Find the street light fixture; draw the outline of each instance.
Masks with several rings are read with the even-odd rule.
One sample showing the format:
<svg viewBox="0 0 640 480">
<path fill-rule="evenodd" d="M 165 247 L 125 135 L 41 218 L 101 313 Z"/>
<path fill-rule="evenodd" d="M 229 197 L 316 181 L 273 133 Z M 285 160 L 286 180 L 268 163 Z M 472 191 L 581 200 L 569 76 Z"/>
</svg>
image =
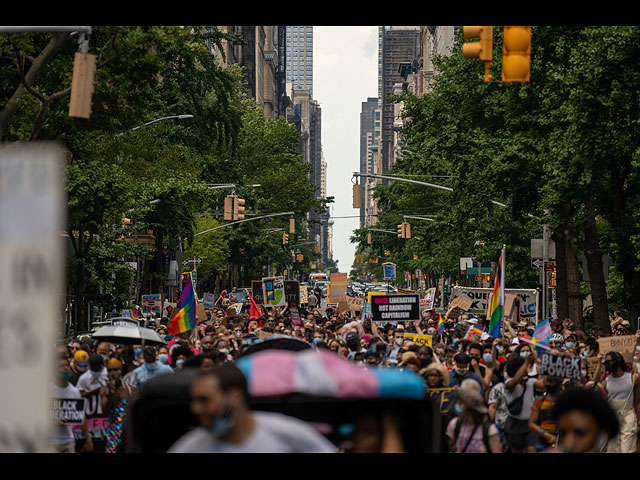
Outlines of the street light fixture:
<svg viewBox="0 0 640 480">
<path fill-rule="evenodd" d="M 193 118 L 193 115 L 189 114 L 183 114 L 181 115 L 176 115 L 159 118 L 143 124 L 133 128 L 130 131 L 134 131 L 139 129 L 145 126 L 158 122 L 170 119 L 184 119 Z M 122 132 L 116 135 L 116 137 L 119 137 L 123 135 L 129 131 L 129 130 L 128 131 Z"/>
</svg>

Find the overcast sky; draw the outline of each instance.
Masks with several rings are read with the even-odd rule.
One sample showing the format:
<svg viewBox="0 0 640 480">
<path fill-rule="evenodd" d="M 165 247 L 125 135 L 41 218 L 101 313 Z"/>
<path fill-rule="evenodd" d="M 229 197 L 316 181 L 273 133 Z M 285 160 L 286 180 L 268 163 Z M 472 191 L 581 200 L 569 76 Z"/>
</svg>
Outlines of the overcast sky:
<svg viewBox="0 0 640 480">
<path fill-rule="evenodd" d="M 377 97 L 377 57 L 378 53 L 377 36 L 377 26 L 314 26 L 313 36 L 313 98 L 320 104 L 322 119 L 322 146 L 327 168 L 327 195 L 335 197 L 335 203 L 331 205 L 331 216 L 336 217 L 354 216 L 351 218 L 335 218 L 333 238 L 334 244 L 333 259 L 339 261 L 339 271 L 348 273 L 353 262 L 355 247 L 349 240 L 353 230 L 359 227 L 359 210 L 352 208 L 352 173 L 359 171 L 360 139 L 360 115 L 362 102 L 366 102 L 368 97 Z"/>
</svg>

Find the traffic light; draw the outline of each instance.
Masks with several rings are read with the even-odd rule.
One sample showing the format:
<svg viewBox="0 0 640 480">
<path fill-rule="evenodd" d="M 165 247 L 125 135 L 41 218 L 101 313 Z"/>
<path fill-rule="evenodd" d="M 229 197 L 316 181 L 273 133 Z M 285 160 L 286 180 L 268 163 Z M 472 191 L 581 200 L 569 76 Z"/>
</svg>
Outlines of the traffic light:
<svg viewBox="0 0 640 480">
<path fill-rule="evenodd" d="M 319 247 L 316 243 L 315 248 L 315 253 L 318 254 L 319 252 Z"/>
<path fill-rule="evenodd" d="M 224 204 L 224 220 L 232 220 L 233 218 L 233 212 L 234 200 L 235 196 L 233 195 L 228 195 L 225 197 Z"/>
<path fill-rule="evenodd" d="M 89 118 L 91 113 L 92 95 L 94 91 L 94 77 L 96 69 L 96 56 L 88 53 L 75 52 L 69 108 L 69 117 Z"/>
<path fill-rule="evenodd" d="M 245 205 L 245 199 L 242 199 L 236 196 L 234 196 L 233 203 L 233 220 L 240 220 L 244 219 Z"/>
<path fill-rule="evenodd" d="M 371 232 L 368 232 L 367 237 L 367 242 L 370 246 L 372 243 L 372 236 Z"/>
<path fill-rule="evenodd" d="M 296 258 L 299 263 L 303 262 L 304 258 L 302 254 L 298 254 Z"/>
<path fill-rule="evenodd" d="M 295 234 L 295 219 L 293 218 L 291 218 L 289 224 L 289 233 L 293 234 L 294 232 Z"/>
<path fill-rule="evenodd" d="M 288 243 L 288 239 L 289 235 L 287 233 L 283 233 L 282 242 L 283 245 L 287 245 Z"/>
<path fill-rule="evenodd" d="M 463 36 L 465 39 L 470 38 L 479 37 L 479 41 L 475 42 L 464 43 L 462 49 L 464 58 L 478 58 L 484 62 L 485 70 L 485 76 L 484 81 L 489 83 L 492 79 L 490 69 L 492 64 L 493 42 L 493 26 L 463 26 Z"/>
<path fill-rule="evenodd" d="M 358 184 L 354 184 L 353 187 L 353 208 L 357 208 L 357 209 L 361 208 L 361 186 Z"/>
<path fill-rule="evenodd" d="M 411 238 L 410 229 L 410 223 L 406 222 L 403 221 L 401 224 L 397 225 L 397 227 L 398 237 L 401 238 L 406 239 Z"/>
<path fill-rule="evenodd" d="M 491 275 L 489 274 L 485 274 L 485 280 L 486 282 L 490 282 L 491 280 Z"/>
<path fill-rule="evenodd" d="M 404 222 L 402 223 L 397 225 L 397 234 L 398 238 L 405 238 L 404 235 Z"/>
<path fill-rule="evenodd" d="M 503 45 L 502 70 L 502 82 L 518 82 L 525 83 L 530 81 L 531 43 L 532 35 L 531 26 L 504 26 Z"/>
</svg>

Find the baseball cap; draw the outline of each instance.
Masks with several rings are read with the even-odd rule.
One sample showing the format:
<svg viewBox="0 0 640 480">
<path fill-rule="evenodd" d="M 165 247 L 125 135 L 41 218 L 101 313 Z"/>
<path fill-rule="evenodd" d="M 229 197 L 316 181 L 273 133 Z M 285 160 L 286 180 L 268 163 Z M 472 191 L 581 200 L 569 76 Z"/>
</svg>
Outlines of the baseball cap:
<svg viewBox="0 0 640 480">
<path fill-rule="evenodd" d="M 89 354 L 84 350 L 78 350 L 74 355 L 74 360 L 76 364 L 82 367 L 85 367 L 89 365 Z"/>
</svg>

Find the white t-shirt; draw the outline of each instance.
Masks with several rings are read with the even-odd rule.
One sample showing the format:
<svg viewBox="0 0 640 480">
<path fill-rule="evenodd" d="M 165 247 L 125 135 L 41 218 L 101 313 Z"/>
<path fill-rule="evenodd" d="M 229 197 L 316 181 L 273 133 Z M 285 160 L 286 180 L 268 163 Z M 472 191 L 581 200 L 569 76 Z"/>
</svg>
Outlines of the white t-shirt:
<svg viewBox="0 0 640 480">
<path fill-rule="evenodd" d="M 241 445 L 232 445 L 216 439 L 207 429 L 199 427 L 184 435 L 166 453 L 331 453 L 336 452 L 337 448 L 323 436 L 302 420 L 277 413 L 269 412 L 251 412 L 255 422 L 255 429 L 250 438 Z"/>
<path fill-rule="evenodd" d="M 108 383 L 108 378 L 107 369 L 105 368 L 101 371 L 101 375 L 97 377 L 93 375 L 91 370 L 88 370 L 81 375 L 78 379 L 76 386 L 80 391 L 92 391 L 100 388 Z"/>
<path fill-rule="evenodd" d="M 64 388 L 54 383 L 52 386 L 52 400 L 71 399 L 77 399 L 81 401 L 82 397 L 79 391 L 74 385 L 70 383 Z M 59 428 L 55 428 L 53 436 L 50 443 L 53 445 L 63 445 L 74 441 L 73 426 L 71 423 L 66 425 L 58 425 Z"/>
</svg>

